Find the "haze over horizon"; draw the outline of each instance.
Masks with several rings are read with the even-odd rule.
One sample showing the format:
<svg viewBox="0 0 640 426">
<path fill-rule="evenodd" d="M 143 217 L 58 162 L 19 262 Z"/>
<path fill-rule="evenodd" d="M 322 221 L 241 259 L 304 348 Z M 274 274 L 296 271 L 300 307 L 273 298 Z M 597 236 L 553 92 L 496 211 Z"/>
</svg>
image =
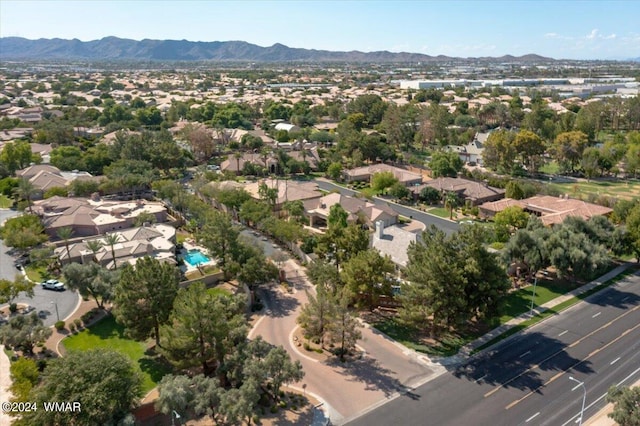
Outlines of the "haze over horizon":
<svg viewBox="0 0 640 426">
<path fill-rule="evenodd" d="M 640 14 L 640 3 L 627 1 L 502 1 L 482 2 L 460 1 L 411 1 L 389 2 L 367 1 L 288 1 L 159 2 L 137 1 L 124 2 L 108 1 L 31 1 L 1 0 L 0 5 L 0 37 L 95 40 L 110 36 L 139 40 L 143 39 L 205 41 L 242 40 L 262 47 L 280 43 L 289 47 L 338 51 L 381 51 L 421 53 L 436 56 L 470 57 L 536 54 L 557 59 L 624 59 L 640 57 L 640 30 L 637 19 Z"/>
</svg>

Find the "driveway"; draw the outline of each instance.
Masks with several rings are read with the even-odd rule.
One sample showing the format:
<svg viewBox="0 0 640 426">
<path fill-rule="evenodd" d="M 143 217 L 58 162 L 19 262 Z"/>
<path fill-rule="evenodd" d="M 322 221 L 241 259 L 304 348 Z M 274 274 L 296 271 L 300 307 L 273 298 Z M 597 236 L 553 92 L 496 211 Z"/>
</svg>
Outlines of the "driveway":
<svg viewBox="0 0 640 426">
<path fill-rule="evenodd" d="M 42 289 L 40 285 L 36 285 L 34 289 L 34 298 L 29 298 L 23 293 L 16 298 L 15 302 L 27 304 L 34 307 L 37 312 L 43 311 L 43 321 L 46 326 L 52 326 L 57 320 L 57 318 L 63 319 L 72 314 L 80 300 L 78 293 L 68 290 L 61 292 Z M 17 273 L 21 273 L 14 265 L 15 257 L 9 254 L 9 247 L 8 249 L 0 239 L 0 279 L 14 280 Z M 8 218 L 16 216 L 19 212 L 4 209 L 0 211 L 0 223 L 3 223 Z"/>
<path fill-rule="evenodd" d="M 307 302 L 306 291 L 313 292 L 313 285 L 309 283 L 304 275 L 304 269 L 291 259 L 284 264 L 289 282 L 294 284 L 292 293 L 284 293 L 278 285 L 262 289 L 261 295 L 266 307 L 265 315 L 259 320 L 251 331 L 250 337 L 262 335 L 264 339 L 274 344 L 283 346 L 290 354 L 294 360 L 299 360 L 303 365 L 305 376 L 301 383 L 295 384 L 323 401 L 325 411 L 334 424 L 339 424 L 350 418 L 375 407 L 443 372 L 443 368 L 429 367 L 412 353 L 367 328 L 362 329 L 363 339 L 357 343 L 364 352 L 362 359 L 340 364 L 334 357 L 320 362 L 304 354 L 292 341 L 293 331 L 297 327 L 296 319 L 302 306 Z"/>
</svg>

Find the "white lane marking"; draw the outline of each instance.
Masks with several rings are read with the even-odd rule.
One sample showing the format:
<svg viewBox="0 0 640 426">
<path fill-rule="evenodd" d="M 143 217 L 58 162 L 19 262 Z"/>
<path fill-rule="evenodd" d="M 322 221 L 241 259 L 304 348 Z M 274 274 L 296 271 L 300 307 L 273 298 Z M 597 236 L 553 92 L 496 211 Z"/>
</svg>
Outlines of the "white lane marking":
<svg viewBox="0 0 640 426">
<path fill-rule="evenodd" d="M 486 377 L 487 377 L 487 374 L 486 374 L 481 377 L 477 379 L 476 379 L 474 383 L 478 383 L 479 382 Z"/>
<path fill-rule="evenodd" d="M 617 358 L 610 363 L 610 365 L 613 365 L 614 364 L 622 358 L 620 357 Z"/>
<path fill-rule="evenodd" d="M 526 420 L 526 423 L 530 422 L 532 420 L 537 417 L 540 413 L 541 412 L 538 412 Z"/>
<path fill-rule="evenodd" d="M 531 353 L 531 351 L 528 351 L 524 353 L 519 356 L 519 358 L 521 358 Z"/>
<path fill-rule="evenodd" d="M 599 312 L 595 314 L 591 317 L 594 318 L 595 318 L 601 314 L 601 312 Z"/>
<path fill-rule="evenodd" d="M 620 300 L 623 302 L 629 299 L 630 296 L 626 296 L 626 297 Z"/>
<path fill-rule="evenodd" d="M 598 398 L 586 407 L 585 407 L 584 411 L 588 410 L 589 409 L 594 405 L 604 398 L 606 397 L 607 393 L 605 393 Z M 619 386 L 635 375 L 639 370 L 640 372 L 640 367 L 619 382 L 616 386 Z M 562 425 L 562 426 L 566 426 L 568 424 L 572 421 L 580 416 L 580 412 L 579 412 Z"/>
<path fill-rule="evenodd" d="M 558 336 L 562 336 L 568 332 L 568 330 L 566 330 L 564 331 L 559 334 L 558 335 Z"/>
</svg>

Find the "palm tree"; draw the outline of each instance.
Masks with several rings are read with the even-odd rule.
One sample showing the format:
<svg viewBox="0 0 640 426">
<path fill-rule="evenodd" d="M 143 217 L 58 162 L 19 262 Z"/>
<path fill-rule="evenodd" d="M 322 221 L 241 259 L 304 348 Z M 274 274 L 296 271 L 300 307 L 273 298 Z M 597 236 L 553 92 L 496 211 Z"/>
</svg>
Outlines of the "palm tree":
<svg viewBox="0 0 640 426">
<path fill-rule="evenodd" d="M 105 243 L 110 246 L 111 250 L 113 265 L 113 269 L 117 269 L 115 252 L 114 247 L 114 245 L 118 243 L 120 238 L 120 234 L 111 233 L 113 234 L 105 234 L 104 239 Z"/>
<path fill-rule="evenodd" d="M 446 209 L 447 207 L 450 211 L 450 220 L 452 220 L 453 210 L 456 207 L 458 203 L 458 195 L 453 191 L 447 191 L 444 196 L 444 204 Z"/>
<path fill-rule="evenodd" d="M 69 240 L 73 234 L 73 230 L 72 228 L 67 226 L 68 227 L 64 227 L 57 230 L 57 236 L 64 241 L 65 247 L 66 248 L 67 262 L 70 263 L 70 257 Z"/>
<path fill-rule="evenodd" d="M 92 260 L 97 263 L 96 253 L 102 248 L 103 244 L 98 240 L 90 240 L 85 243 L 86 247 L 90 250 L 91 250 L 93 254 L 93 258 Z"/>
<path fill-rule="evenodd" d="M 18 186 L 14 190 L 14 192 L 19 198 L 27 201 L 29 213 L 32 213 L 32 198 L 34 194 L 35 194 L 37 190 L 33 184 L 28 180 L 23 178 L 18 182 Z"/>
<path fill-rule="evenodd" d="M 242 153 L 238 152 L 237 152 L 233 154 L 233 155 L 236 160 L 237 170 L 236 174 L 239 175 L 241 174 L 240 165 L 240 160 L 243 156 Z"/>
</svg>

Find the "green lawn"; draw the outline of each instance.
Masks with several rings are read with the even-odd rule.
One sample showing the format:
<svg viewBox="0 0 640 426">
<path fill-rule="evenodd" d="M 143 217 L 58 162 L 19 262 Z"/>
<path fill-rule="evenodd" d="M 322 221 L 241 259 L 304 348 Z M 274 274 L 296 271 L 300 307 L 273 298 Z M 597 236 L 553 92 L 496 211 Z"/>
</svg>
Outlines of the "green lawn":
<svg viewBox="0 0 640 426">
<path fill-rule="evenodd" d="M 219 287 L 208 288 L 207 291 L 208 293 L 215 296 L 220 296 L 224 295 L 225 296 L 229 296 L 233 294 L 226 289 Z"/>
<path fill-rule="evenodd" d="M 13 204 L 13 200 L 9 198 L 5 195 L 4 194 L 0 194 L 0 208 L 10 208 Z"/>
<path fill-rule="evenodd" d="M 594 181 L 586 182 L 564 183 L 552 183 L 549 185 L 563 193 L 576 198 L 585 198 L 590 194 L 616 197 L 630 199 L 640 196 L 640 182 L 636 180 L 631 180 L 626 182 Z"/>
<path fill-rule="evenodd" d="M 142 389 L 145 393 L 154 388 L 164 375 L 168 374 L 171 370 L 169 366 L 164 363 L 155 355 L 149 353 L 146 342 L 139 342 L 126 338 L 124 334 L 124 328 L 118 324 L 112 316 L 108 316 L 88 329 L 81 332 L 76 335 L 66 338 L 62 341 L 64 346 L 68 350 L 75 350 L 84 351 L 95 348 L 107 348 L 115 350 L 125 355 L 131 359 L 137 370 L 141 373 L 142 380 Z"/>
<path fill-rule="evenodd" d="M 556 174 L 558 173 L 560 168 L 559 167 L 558 163 L 554 161 L 552 161 L 540 167 L 539 171 L 543 173 L 550 174 Z"/>
<path fill-rule="evenodd" d="M 40 283 L 46 279 L 50 278 L 50 274 L 47 270 L 47 266 L 35 266 L 38 264 L 30 264 L 25 267 L 25 271 L 28 278 L 32 281 L 36 283 Z"/>
<path fill-rule="evenodd" d="M 427 213 L 440 217 L 448 219 L 450 218 L 450 210 L 442 207 L 435 207 L 428 210 Z M 458 216 L 457 215 L 455 211 L 454 211 L 453 215 L 454 219 Z"/>
<path fill-rule="evenodd" d="M 520 289 L 509 294 L 506 299 L 502 314 L 499 319 L 500 324 L 505 323 L 513 318 L 530 310 L 533 289 L 533 285 L 528 286 Z M 535 292 L 535 296 L 534 307 L 541 305 L 557 297 L 562 295 L 576 287 L 561 283 L 557 283 L 552 280 L 538 280 Z"/>
<path fill-rule="evenodd" d="M 473 338 L 473 336 L 466 337 L 455 335 L 449 335 L 440 337 L 436 344 L 426 344 L 418 343 L 417 332 L 415 329 L 402 325 L 394 318 L 387 318 L 373 324 L 374 327 L 407 347 L 418 352 L 439 356 L 451 356 L 456 354 L 461 346 L 465 344 Z"/>
</svg>

